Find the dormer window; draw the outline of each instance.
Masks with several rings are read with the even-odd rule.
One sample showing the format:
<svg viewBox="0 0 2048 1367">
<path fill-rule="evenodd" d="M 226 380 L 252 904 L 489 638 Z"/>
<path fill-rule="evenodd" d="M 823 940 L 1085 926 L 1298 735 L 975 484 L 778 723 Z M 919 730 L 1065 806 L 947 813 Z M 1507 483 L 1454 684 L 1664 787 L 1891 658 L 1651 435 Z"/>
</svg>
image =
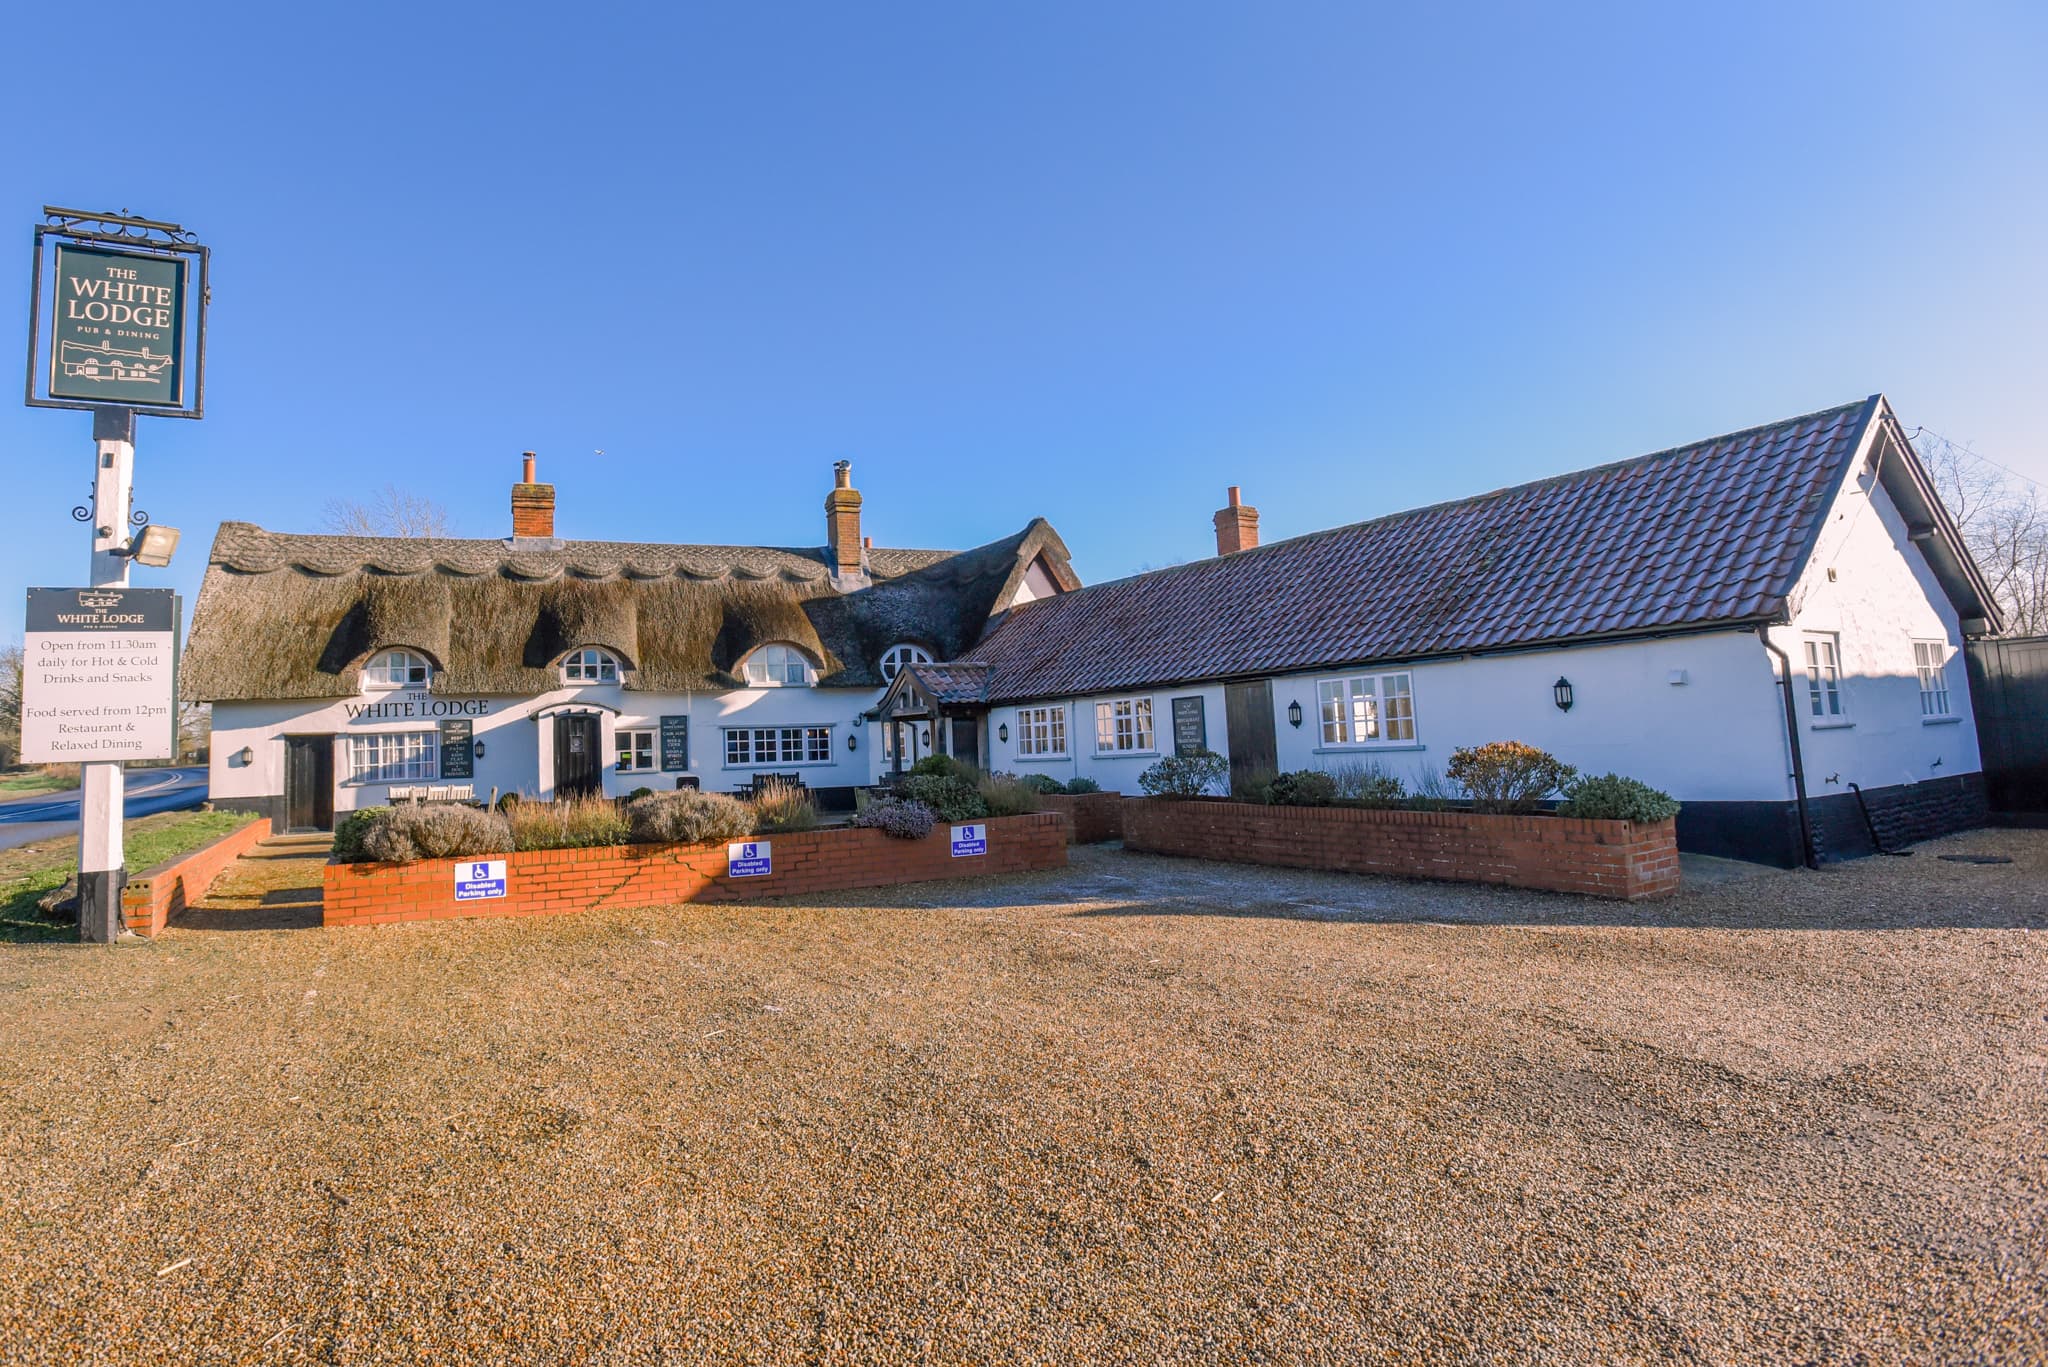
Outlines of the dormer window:
<svg viewBox="0 0 2048 1367">
<path fill-rule="evenodd" d="M 783 644 L 772 644 L 761 648 L 748 657 L 743 667 L 743 676 L 748 685 L 768 687 L 809 686 L 814 682 L 815 674 L 810 661 L 795 647 Z"/>
<path fill-rule="evenodd" d="M 572 652 L 563 659 L 562 674 L 564 682 L 572 684 L 606 684 L 619 682 L 619 665 L 617 659 L 608 652 L 593 648 L 584 648 Z"/>
<path fill-rule="evenodd" d="M 893 646 L 885 652 L 881 658 L 880 671 L 885 682 L 892 682 L 905 664 L 932 663 L 931 654 L 920 646 L 905 643 Z"/>
<path fill-rule="evenodd" d="M 415 652 L 400 649 L 382 651 L 371 658 L 362 671 L 362 681 L 365 687 L 379 689 L 427 686 L 431 681 L 432 667 L 425 658 Z"/>
</svg>

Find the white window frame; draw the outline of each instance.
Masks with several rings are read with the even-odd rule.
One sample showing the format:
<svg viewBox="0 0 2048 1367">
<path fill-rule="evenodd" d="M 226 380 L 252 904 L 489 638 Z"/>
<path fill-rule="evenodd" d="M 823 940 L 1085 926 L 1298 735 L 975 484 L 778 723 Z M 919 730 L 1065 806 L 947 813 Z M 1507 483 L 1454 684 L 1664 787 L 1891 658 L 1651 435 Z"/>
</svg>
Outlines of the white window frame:
<svg viewBox="0 0 2048 1367">
<path fill-rule="evenodd" d="M 439 779 L 438 731 L 433 730 L 399 732 L 366 732 L 346 736 L 345 752 L 348 770 L 348 783 L 361 785 L 433 781 Z"/>
<path fill-rule="evenodd" d="M 761 646 L 747 656 L 741 667 L 741 677 L 749 687 L 807 687 L 815 684 L 816 667 L 799 648 L 784 642 L 775 642 Z M 801 679 L 793 680 L 788 678 L 792 663 L 800 667 Z M 776 677 L 774 671 L 777 661 L 780 665 L 782 678 Z"/>
<path fill-rule="evenodd" d="M 1832 632 L 1807 632 L 1802 635 L 1802 657 L 1807 679 L 1807 718 L 1811 726 L 1821 727 L 1849 724 L 1849 716 L 1841 664 L 1840 635 Z"/>
<path fill-rule="evenodd" d="M 893 682 L 905 664 L 932 663 L 934 658 L 925 648 L 914 643 L 904 642 L 892 646 L 883 653 L 880 663 L 880 673 L 885 682 Z"/>
<path fill-rule="evenodd" d="M 614 733 L 614 770 L 620 773 L 644 773 L 657 771 L 659 766 L 658 739 L 656 729 L 643 727 L 617 728 Z"/>
<path fill-rule="evenodd" d="M 570 652 L 563 659 L 561 666 L 561 677 L 564 683 L 575 685 L 615 684 L 619 681 L 620 667 L 618 659 L 608 651 L 594 647 L 582 647 Z"/>
<path fill-rule="evenodd" d="M 431 684 L 433 669 L 431 662 L 418 652 L 401 648 L 390 648 L 376 653 L 364 665 L 361 676 L 363 688 L 377 691 L 427 687 Z M 395 672 L 399 677 L 391 677 Z"/>
<path fill-rule="evenodd" d="M 1018 708 L 1015 720 L 1017 729 L 1016 754 L 1021 759 L 1044 760 L 1063 760 L 1070 757 L 1066 709 L 1064 705 Z"/>
<path fill-rule="evenodd" d="M 1319 678 L 1316 682 L 1317 723 L 1320 749 L 1367 749 L 1414 746 L 1419 742 L 1412 671 L 1399 670 Z"/>
<path fill-rule="evenodd" d="M 1157 754 L 1154 701 L 1150 696 L 1109 699 L 1096 703 L 1096 754 L 1104 756 L 1147 755 Z"/>
<path fill-rule="evenodd" d="M 1922 721 L 1953 720 L 1951 693 L 1947 673 L 1950 646 L 1946 640 L 1918 639 L 1913 641 L 1916 672 L 1919 680 Z"/>
<path fill-rule="evenodd" d="M 836 726 L 829 724 L 800 724 L 758 727 L 736 726 L 722 728 L 721 746 L 722 768 L 730 770 L 761 770 L 773 767 L 817 767 L 835 763 Z M 759 751 L 764 739 L 775 749 L 773 755 L 764 755 Z M 801 758 L 788 758 L 793 753 Z"/>
</svg>

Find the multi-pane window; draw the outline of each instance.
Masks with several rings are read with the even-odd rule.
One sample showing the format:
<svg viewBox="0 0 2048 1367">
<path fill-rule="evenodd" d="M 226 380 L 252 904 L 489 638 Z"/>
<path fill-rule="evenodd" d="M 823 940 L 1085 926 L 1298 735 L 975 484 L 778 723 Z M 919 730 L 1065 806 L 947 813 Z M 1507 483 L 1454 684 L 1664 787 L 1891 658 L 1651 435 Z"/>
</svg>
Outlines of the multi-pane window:
<svg viewBox="0 0 2048 1367">
<path fill-rule="evenodd" d="M 592 648 L 585 648 L 570 653 L 564 660 L 562 670 L 565 681 L 572 683 L 615 683 L 618 679 L 618 661 L 607 652 Z"/>
<path fill-rule="evenodd" d="M 762 647 L 749 656 L 742 669 L 746 683 L 757 686 L 805 686 L 813 682 L 812 665 L 795 647 L 775 644 Z"/>
<path fill-rule="evenodd" d="M 1017 753 L 1021 756 L 1064 757 L 1067 753 L 1066 719 L 1064 707 L 1019 708 L 1018 722 Z"/>
<path fill-rule="evenodd" d="M 637 772 L 650 771 L 655 768 L 655 731 L 647 729 L 619 729 L 615 733 L 616 768 L 618 772 Z"/>
<path fill-rule="evenodd" d="M 1829 720 L 1841 718 L 1845 710 L 1842 694 L 1838 637 L 1831 635 L 1808 635 L 1804 642 L 1805 660 L 1808 680 L 1810 713 L 1814 719 Z"/>
<path fill-rule="evenodd" d="M 1946 642 L 1930 641 L 1914 641 L 1916 669 L 1919 681 L 1922 716 L 1926 718 L 1947 717 L 1951 715 L 1950 697 L 1946 675 L 1948 648 Z"/>
<path fill-rule="evenodd" d="M 365 783 L 398 782 L 439 778 L 435 731 L 363 734 L 348 737 L 349 774 L 352 781 Z"/>
<path fill-rule="evenodd" d="M 769 764 L 811 764 L 832 762 L 832 727 L 828 726 L 769 728 L 730 728 L 725 731 L 725 763 L 729 768 Z"/>
<path fill-rule="evenodd" d="M 932 657 L 924 648 L 910 644 L 899 644 L 886 651 L 881 660 L 881 674 L 885 681 L 893 681 L 905 664 L 932 663 Z"/>
<path fill-rule="evenodd" d="M 431 677 L 431 667 L 426 659 L 411 651 L 395 649 L 384 651 L 373 657 L 366 665 L 363 672 L 363 681 L 370 687 L 385 688 L 428 685 Z"/>
<path fill-rule="evenodd" d="M 1136 698 L 1097 703 L 1096 708 L 1097 752 L 1148 752 L 1154 750 L 1153 706 L 1151 698 Z"/>
<path fill-rule="evenodd" d="M 1411 678 L 1407 672 L 1378 675 L 1361 675 L 1318 682 L 1322 743 L 1327 746 L 1358 745 L 1414 741 L 1416 737 Z"/>
</svg>

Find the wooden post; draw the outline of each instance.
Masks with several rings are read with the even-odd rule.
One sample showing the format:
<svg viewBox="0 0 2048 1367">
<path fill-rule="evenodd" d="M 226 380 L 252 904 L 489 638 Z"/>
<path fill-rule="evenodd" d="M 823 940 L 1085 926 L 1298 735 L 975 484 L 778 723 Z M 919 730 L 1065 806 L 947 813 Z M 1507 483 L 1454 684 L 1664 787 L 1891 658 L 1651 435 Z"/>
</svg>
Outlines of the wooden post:
<svg viewBox="0 0 2048 1367">
<path fill-rule="evenodd" d="M 123 929 L 121 902 L 125 881 L 123 828 L 125 773 L 119 761 L 81 764 L 80 832 L 78 876 L 78 915 L 81 940 L 111 944 Z M 134 462 L 134 413 L 127 408 L 100 408 L 93 411 L 96 452 L 89 587 L 126 587 L 129 579 L 128 538 Z"/>
</svg>

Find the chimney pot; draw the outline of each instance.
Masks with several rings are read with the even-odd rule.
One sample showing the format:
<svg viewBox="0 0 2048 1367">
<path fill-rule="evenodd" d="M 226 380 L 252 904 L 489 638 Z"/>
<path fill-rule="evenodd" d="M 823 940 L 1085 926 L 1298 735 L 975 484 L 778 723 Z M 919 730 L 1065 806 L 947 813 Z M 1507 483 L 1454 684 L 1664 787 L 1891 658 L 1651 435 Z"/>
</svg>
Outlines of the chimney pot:
<svg viewBox="0 0 2048 1367">
<path fill-rule="evenodd" d="M 850 460 L 841 460 L 834 463 L 835 487 L 842 489 L 850 488 Z"/>
<path fill-rule="evenodd" d="M 842 460 L 834 463 L 835 482 L 825 501 L 827 520 L 827 541 L 836 580 L 861 580 L 864 576 L 863 551 L 865 541 L 861 532 L 861 495 L 850 485 L 850 461 Z"/>
<path fill-rule="evenodd" d="M 1218 555 L 1222 556 L 1253 548 L 1259 544 L 1258 526 L 1259 516 L 1257 508 L 1243 505 L 1240 486 L 1229 486 L 1227 493 L 1227 506 L 1215 513 L 1214 518 Z"/>
<path fill-rule="evenodd" d="M 1227 492 L 1227 502 L 1230 507 L 1239 507 L 1242 503 L 1240 486 L 1229 486 Z"/>
<path fill-rule="evenodd" d="M 554 535 L 555 486 L 538 483 L 536 475 L 536 452 L 523 452 L 522 481 L 514 486 L 511 497 L 513 533 L 514 540 L 531 539 L 552 540 Z"/>
<path fill-rule="evenodd" d="M 536 453 L 531 451 L 523 452 L 523 483 L 532 484 L 536 482 Z"/>
<path fill-rule="evenodd" d="M 863 549 L 871 549 L 873 545 L 873 541 L 871 536 L 863 536 L 862 542 Z"/>
</svg>

